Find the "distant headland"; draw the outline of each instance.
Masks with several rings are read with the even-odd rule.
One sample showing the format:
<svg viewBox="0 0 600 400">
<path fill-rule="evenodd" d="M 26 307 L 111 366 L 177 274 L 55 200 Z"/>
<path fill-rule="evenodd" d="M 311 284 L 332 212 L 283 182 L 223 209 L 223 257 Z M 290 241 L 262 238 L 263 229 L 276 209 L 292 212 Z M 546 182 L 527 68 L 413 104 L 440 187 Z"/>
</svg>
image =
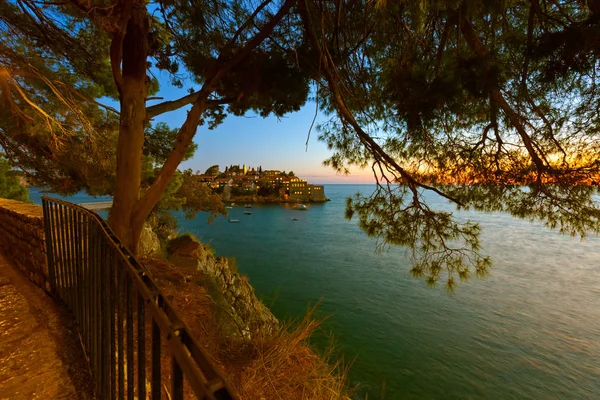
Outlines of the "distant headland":
<svg viewBox="0 0 600 400">
<path fill-rule="evenodd" d="M 219 165 L 214 165 L 206 170 L 204 174 L 197 173 L 194 177 L 200 181 L 204 182 L 212 188 L 214 192 L 221 194 L 224 201 L 254 202 L 324 202 L 328 200 L 325 195 L 324 186 L 311 184 L 299 177 L 295 176 L 293 171 L 288 172 L 277 170 L 263 170 L 261 165 L 257 168 L 237 165 L 226 166 L 224 171 L 220 171 Z"/>
</svg>

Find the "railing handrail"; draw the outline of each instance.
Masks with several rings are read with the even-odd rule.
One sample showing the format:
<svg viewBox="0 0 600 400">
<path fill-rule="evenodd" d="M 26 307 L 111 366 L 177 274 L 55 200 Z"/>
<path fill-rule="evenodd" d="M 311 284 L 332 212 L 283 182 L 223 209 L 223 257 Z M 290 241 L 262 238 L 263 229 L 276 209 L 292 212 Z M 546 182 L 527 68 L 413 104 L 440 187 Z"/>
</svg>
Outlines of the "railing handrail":
<svg viewBox="0 0 600 400">
<path fill-rule="evenodd" d="M 214 400 L 231 399 L 237 399 L 236 395 L 215 367 L 210 358 L 192 335 L 171 304 L 164 296 L 153 280 L 150 273 L 119 240 L 103 218 L 93 211 L 79 205 L 62 200 L 43 196 L 44 218 L 48 252 L 48 262 L 52 292 L 65 301 L 57 288 L 58 272 L 55 267 L 55 251 L 61 247 L 54 243 L 56 231 L 61 232 L 59 227 L 52 223 L 55 219 L 52 208 L 54 205 L 65 207 L 86 216 L 92 220 L 120 260 L 117 264 L 122 267 L 134 286 L 134 291 L 138 293 L 149 310 L 161 333 L 165 335 L 169 344 L 171 354 L 181 370 L 181 388 L 175 390 L 183 395 L 183 376 L 186 378 L 191 388 L 198 397 Z M 80 245 L 76 243 L 66 246 L 75 246 Z M 74 233 L 76 227 L 71 227 Z M 63 238 L 68 235 L 63 232 Z M 111 309 L 114 313 L 114 304 Z"/>
</svg>

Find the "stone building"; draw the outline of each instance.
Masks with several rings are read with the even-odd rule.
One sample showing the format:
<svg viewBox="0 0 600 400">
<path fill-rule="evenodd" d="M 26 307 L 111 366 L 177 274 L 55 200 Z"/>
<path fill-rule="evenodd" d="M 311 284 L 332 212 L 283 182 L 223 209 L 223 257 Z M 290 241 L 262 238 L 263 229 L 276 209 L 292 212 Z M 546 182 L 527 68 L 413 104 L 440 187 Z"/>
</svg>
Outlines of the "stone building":
<svg viewBox="0 0 600 400">
<path fill-rule="evenodd" d="M 307 181 L 296 178 L 291 178 L 289 185 L 289 198 L 294 201 L 305 201 L 309 199 L 309 194 Z"/>
<path fill-rule="evenodd" d="M 317 202 L 325 201 L 327 200 L 324 193 L 324 186 L 320 185 L 316 185 L 310 184 L 308 186 L 308 198 L 310 201 Z"/>
</svg>

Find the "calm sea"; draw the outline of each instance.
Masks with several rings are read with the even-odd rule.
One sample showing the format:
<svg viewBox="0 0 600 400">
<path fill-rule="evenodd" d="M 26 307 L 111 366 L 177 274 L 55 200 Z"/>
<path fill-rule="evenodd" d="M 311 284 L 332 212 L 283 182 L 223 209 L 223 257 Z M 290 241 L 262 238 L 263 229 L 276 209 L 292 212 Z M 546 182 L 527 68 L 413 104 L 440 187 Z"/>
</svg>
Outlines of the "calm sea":
<svg viewBox="0 0 600 400">
<path fill-rule="evenodd" d="M 369 193 L 374 187 L 366 185 L 326 185 L 326 195 L 333 200 L 324 204 L 310 205 L 308 211 L 297 211 L 286 205 L 254 205 L 251 215 L 245 215 L 243 206 L 230 209 L 230 218 L 241 219 L 240 224 L 231 224 L 222 216 L 209 225 L 205 214 L 193 220 L 180 219 L 181 231 L 193 233 L 216 249 L 218 255 L 235 256 L 241 272 L 248 275 L 256 291 L 280 318 L 302 316 L 309 305 L 319 302 L 319 315 L 328 317 L 325 327 L 334 334 L 338 350 L 347 361 L 353 361 L 350 376 L 362 398 L 383 399 L 600 399 L 600 239 L 592 236 L 584 242 L 549 231 L 540 224 L 519 220 L 500 213 L 460 213 L 460 219 L 470 219 L 481 223 L 483 252 L 492 256 L 494 263 L 491 276 L 484 280 L 473 279 L 459 285 L 453 295 L 440 288 L 431 289 L 408 274 L 410 266 L 403 249 L 396 248 L 380 253 L 375 253 L 375 242 L 360 231 L 355 222 L 343 219 L 345 198 L 359 191 Z M 439 208 L 452 209 L 445 201 L 431 199 Z M 74 201 L 92 201 L 83 194 Z M 40 200 L 36 190 L 30 195 L 35 202 Z"/>
</svg>

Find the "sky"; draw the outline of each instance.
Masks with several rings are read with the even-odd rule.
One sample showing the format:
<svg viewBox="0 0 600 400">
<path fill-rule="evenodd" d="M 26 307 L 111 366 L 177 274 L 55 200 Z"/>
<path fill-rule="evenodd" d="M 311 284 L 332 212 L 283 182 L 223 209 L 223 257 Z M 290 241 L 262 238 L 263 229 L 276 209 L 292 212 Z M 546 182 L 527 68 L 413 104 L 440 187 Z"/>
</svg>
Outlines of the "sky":
<svg viewBox="0 0 600 400">
<path fill-rule="evenodd" d="M 316 184 L 335 183 L 374 183 L 371 170 L 352 169 L 350 175 L 337 174 L 332 168 L 321 165 L 332 153 L 323 142 L 318 141 L 316 129 L 312 130 L 307 149 L 306 145 L 307 137 L 315 112 L 315 103 L 309 102 L 298 112 L 289 114 L 280 119 L 273 117 L 264 118 L 250 113 L 243 117 L 228 116 L 223 123 L 213 130 L 209 130 L 205 125 L 199 127 L 194 140 L 198 145 L 194 157 L 180 165 L 181 170 L 190 168 L 194 171 L 204 171 L 211 166 L 217 164 L 222 172 L 229 165 L 245 165 L 257 168 L 261 165 L 263 170 L 274 169 L 288 172 L 292 171 L 299 177 Z M 161 91 L 154 96 L 163 96 L 163 100 L 148 102 L 148 106 L 164 101 L 174 100 L 187 94 L 186 89 L 173 88 L 168 82 L 166 74 L 157 73 L 157 77 L 161 83 Z M 188 107 L 160 115 L 155 118 L 155 122 L 164 122 L 174 129 L 180 127 L 185 119 Z M 315 125 L 325 117 L 319 113 Z"/>
</svg>

